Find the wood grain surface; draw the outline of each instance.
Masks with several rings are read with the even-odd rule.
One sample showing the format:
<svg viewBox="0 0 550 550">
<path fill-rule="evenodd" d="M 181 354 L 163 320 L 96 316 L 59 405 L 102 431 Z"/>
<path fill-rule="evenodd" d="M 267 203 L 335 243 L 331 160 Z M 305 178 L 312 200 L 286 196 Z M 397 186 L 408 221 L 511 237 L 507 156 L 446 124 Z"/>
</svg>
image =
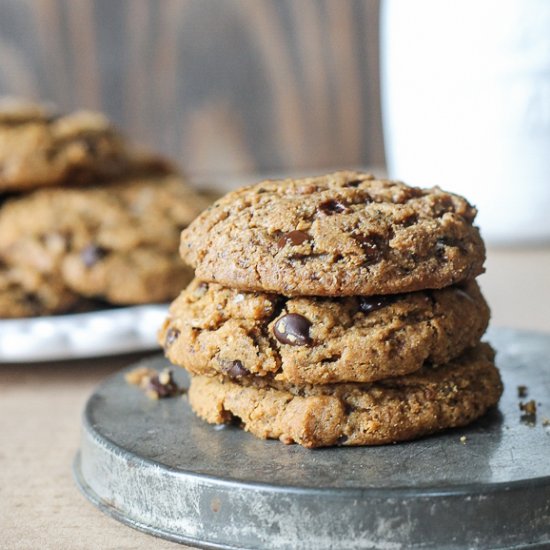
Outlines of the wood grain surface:
<svg viewBox="0 0 550 550">
<path fill-rule="evenodd" d="M 51 100 L 64 110 L 82 107 L 105 110 L 119 126 L 140 143 L 154 147 L 175 158 L 190 174 L 226 173 L 230 174 L 373 164 L 384 163 L 380 115 L 378 43 L 379 1 L 373 0 L 0 0 L 0 93 Z"/>
</svg>

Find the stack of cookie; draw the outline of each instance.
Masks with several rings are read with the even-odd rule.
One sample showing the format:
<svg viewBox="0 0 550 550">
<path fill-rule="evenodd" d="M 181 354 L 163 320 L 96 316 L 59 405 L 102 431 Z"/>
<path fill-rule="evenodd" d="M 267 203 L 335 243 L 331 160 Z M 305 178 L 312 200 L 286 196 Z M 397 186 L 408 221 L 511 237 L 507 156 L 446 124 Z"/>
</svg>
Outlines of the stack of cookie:
<svg viewBox="0 0 550 550">
<path fill-rule="evenodd" d="M 180 231 L 207 205 L 184 182 L 174 169 L 157 157 L 135 152 L 101 114 L 89 112 L 81 112 L 60 116 L 39 105 L 14 100 L 0 103 L 0 318 L 33 316 L 84 310 L 108 304 L 135 304 L 171 300 L 190 279 L 193 273 L 176 259 Z"/>
<path fill-rule="evenodd" d="M 479 342 L 489 322 L 489 309 L 474 278 L 483 272 L 484 246 L 473 220 L 477 212 L 463 198 L 437 189 L 421 189 L 355 172 L 340 172 L 321 177 L 266 182 L 231 192 L 200 215 L 182 234 L 180 251 L 184 260 L 196 269 L 196 278 L 173 303 L 159 336 L 168 358 L 193 374 L 188 397 L 195 412 L 209 423 L 237 422 L 257 436 L 298 443 L 307 447 L 381 444 L 411 439 L 446 428 L 466 425 L 498 402 L 502 389 L 491 346 Z"/>
</svg>

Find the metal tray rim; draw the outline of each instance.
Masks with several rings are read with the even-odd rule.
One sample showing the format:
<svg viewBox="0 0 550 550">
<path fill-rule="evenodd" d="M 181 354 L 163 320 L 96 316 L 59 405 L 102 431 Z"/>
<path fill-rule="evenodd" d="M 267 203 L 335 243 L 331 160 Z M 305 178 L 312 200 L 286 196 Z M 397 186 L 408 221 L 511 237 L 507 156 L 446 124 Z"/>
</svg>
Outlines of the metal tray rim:
<svg viewBox="0 0 550 550">
<path fill-rule="evenodd" d="M 345 495 L 349 497 L 355 497 L 368 495 L 373 497 L 386 496 L 396 496 L 420 498 L 425 497 L 452 496 L 462 496 L 471 495 L 473 490 L 475 494 L 484 495 L 503 491 L 523 490 L 538 487 L 542 484 L 550 486 L 550 475 L 540 478 L 477 484 L 463 484 L 447 488 L 435 485 L 425 489 L 412 489 L 406 486 L 401 486 L 381 489 L 369 488 L 348 488 L 344 489 L 307 487 L 293 486 L 274 483 L 270 484 L 249 480 L 239 480 L 240 485 L 273 493 L 281 492 L 286 493 L 320 495 L 328 493 L 332 495 Z M 138 456 L 122 448 L 110 438 L 104 435 L 98 436 L 88 415 L 91 405 L 88 401 L 82 415 L 82 428 L 101 446 L 106 448 L 105 442 L 111 447 L 110 451 L 116 450 L 122 454 L 131 454 L 136 463 L 154 466 L 161 466 L 163 470 L 182 476 L 192 478 L 199 478 L 213 486 L 225 487 L 232 486 L 234 480 L 221 476 L 193 472 L 163 464 L 147 458 Z M 120 375 L 120 372 L 109 377 L 98 386 L 98 388 Z M 346 452 L 346 448 L 342 447 L 333 451 Z M 445 431 L 434 435 L 435 438 Z M 366 453 L 370 447 L 364 447 Z M 314 449 L 308 452 L 316 452 Z"/>
</svg>

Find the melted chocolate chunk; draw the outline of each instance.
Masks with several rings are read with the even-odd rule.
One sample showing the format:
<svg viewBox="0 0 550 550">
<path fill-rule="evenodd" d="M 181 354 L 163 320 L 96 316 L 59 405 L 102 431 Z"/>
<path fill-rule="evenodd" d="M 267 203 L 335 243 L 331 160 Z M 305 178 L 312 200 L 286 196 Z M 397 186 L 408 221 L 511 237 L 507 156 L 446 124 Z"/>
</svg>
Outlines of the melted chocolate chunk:
<svg viewBox="0 0 550 550">
<path fill-rule="evenodd" d="M 277 320 L 273 328 L 274 335 L 281 343 L 291 345 L 310 345 L 312 341 L 309 334 L 309 330 L 311 326 L 311 322 L 303 316 L 298 314 L 287 314 Z"/>
<path fill-rule="evenodd" d="M 107 253 L 106 249 L 105 249 L 94 244 L 90 244 L 83 249 L 80 253 L 81 258 L 86 267 L 91 267 L 105 257 Z"/>
<path fill-rule="evenodd" d="M 299 230 L 295 230 L 290 232 L 282 234 L 278 240 L 277 243 L 278 248 L 282 248 L 288 243 L 294 246 L 297 246 L 309 240 L 311 240 L 311 236 L 307 233 Z"/>
<path fill-rule="evenodd" d="M 179 336 L 181 332 L 177 329 L 172 327 L 170 328 L 169 328 L 166 334 L 164 345 L 165 349 L 171 346 L 176 340 Z"/>
<path fill-rule="evenodd" d="M 352 188 L 356 188 L 365 180 L 356 179 L 354 180 L 348 181 L 345 185 L 345 187 Z"/>
<path fill-rule="evenodd" d="M 367 314 L 382 308 L 386 306 L 394 300 L 388 296 L 359 296 L 358 299 L 358 305 L 361 312 Z"/>
<path fill-rule="evenodd" d="M 363 250 L 365 257 L 365 259 L 368 264 L 377 262 L 380 258 L 383 252 L 384 246 L 384 240 L 380 236 L 376 235 L 356 235 L 355 238 Z"/>
<path fill-rule="evenodd" d="M 332 199 L 324 202 L 319 205 L 318 210 L 327 216 L 339 213 L 345 213 L 350 210 L 348 206 L 337 200 Z"/>
<path fill-rule="evenodd" d="M 222 369 L 227 376 L 232 379 L 241 378 L 251 373 L 245 368 L 240 360 L 235 360 L 233 361 L 228 361 L 224 363 Z"/>
</svg>

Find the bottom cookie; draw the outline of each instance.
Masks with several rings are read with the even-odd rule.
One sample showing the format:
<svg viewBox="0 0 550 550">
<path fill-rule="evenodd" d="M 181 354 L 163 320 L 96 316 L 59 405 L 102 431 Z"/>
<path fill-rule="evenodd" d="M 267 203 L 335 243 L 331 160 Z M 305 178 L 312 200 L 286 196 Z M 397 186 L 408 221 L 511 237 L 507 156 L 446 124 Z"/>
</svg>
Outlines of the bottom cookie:
<svg viewBox="0 0 550 550">
<path fill-rule="evenodd" d="M 382 380 L 371 384 L 338 384 L 319 386 L 271 386 L 241 385 L 227 379 L 193 375 L 188 395 L 191 406 L 195 413 L 209 423 L 220 424 L 239 421 L 244 429 L 261 438 L 279 439 L 285 443 L 297 443 L 309 448 L 339 445 L 378 445 L 413 439 L 448 428 L 466 425 L 483 415 L 489 408 L 497 403 L 502 393 L 502 384 L 499 373 L 494 364 L 494 352 L 488 344 L 480 344 L 441 368 L 425 367 L 414 374 Z"/>
</svg>

